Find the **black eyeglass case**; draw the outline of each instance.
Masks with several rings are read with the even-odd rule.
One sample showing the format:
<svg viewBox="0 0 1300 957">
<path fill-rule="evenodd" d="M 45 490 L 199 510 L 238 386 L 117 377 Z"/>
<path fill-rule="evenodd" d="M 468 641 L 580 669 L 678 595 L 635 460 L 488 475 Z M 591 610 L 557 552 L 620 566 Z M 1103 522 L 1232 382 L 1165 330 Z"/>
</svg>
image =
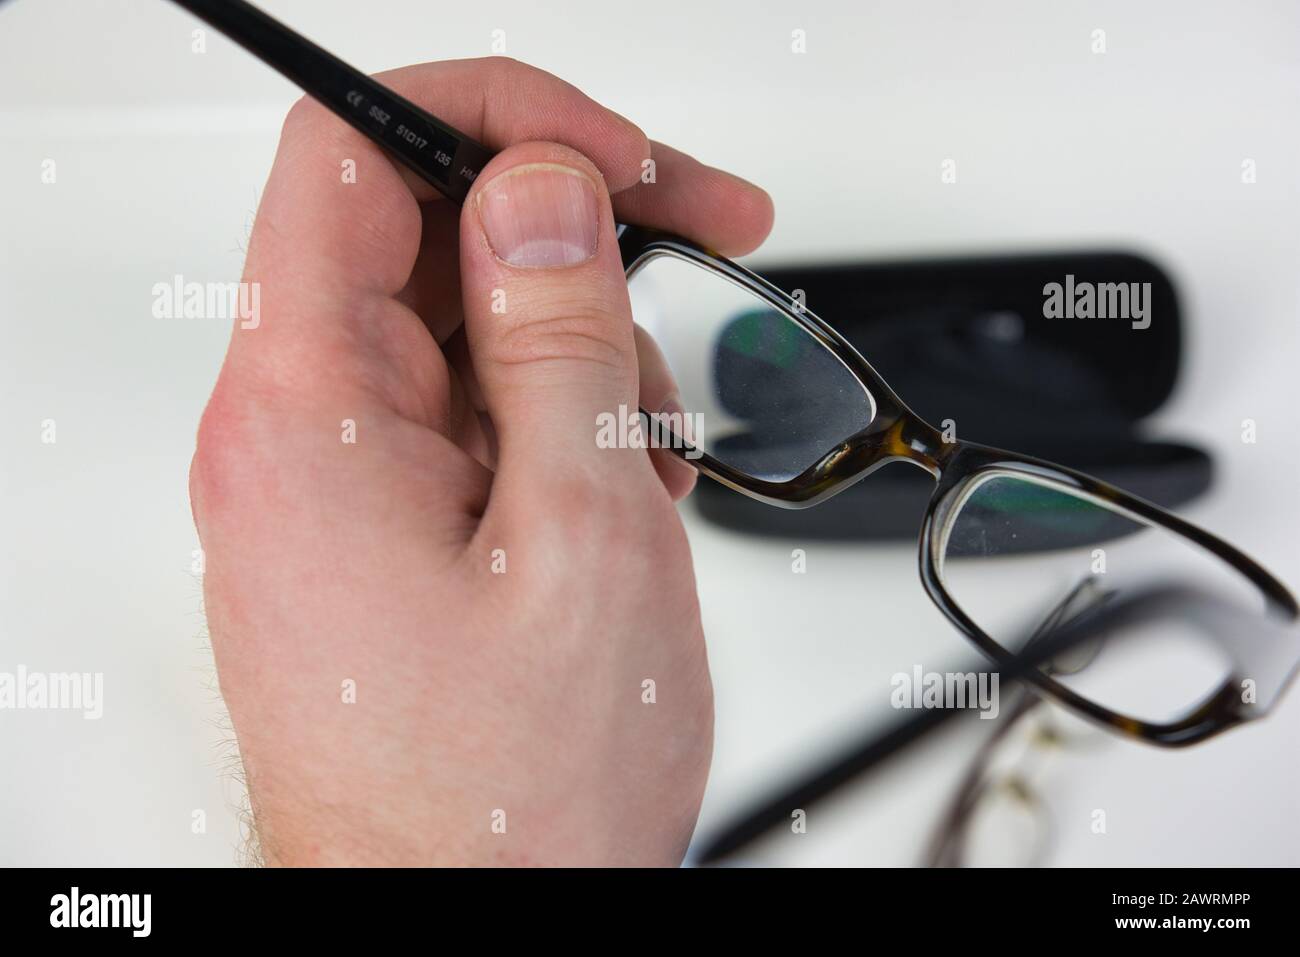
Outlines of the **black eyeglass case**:
<svg viewBox="0 0 1300 957">
<path fill-rule="evenodd" d="M 1181 442 L 1146 437 L 1142 421 L 1165 403 L 1176 385 L 1181 356 L 1181 319 L 1176 292 L 1168 275 L 1148 259 L 1121 251 L 950 260 L 758 267 L 759 273 L 785 291 L 803 290 L 808 308 L 839 329 L 914 411 L 940 430 L 950 427 L 958 438 L 1032 455 L 1088 473 L 1168 508 L 1202 494 L 1211 484 L 1211 460 L 1205 451 Z M 703 517 L 727 528 L 762 534 L 826 540 L 913 540 L 935 483 L 919 469 L 896 465 L 884 468 L 817 507 L 799 510 L 776 509 L 709 481 L 701 481 L 691 497 Z M 720 440 L 745 444 L 752 454 L 762 454 L 763 436 L 757 431 Z"/>
</svg>

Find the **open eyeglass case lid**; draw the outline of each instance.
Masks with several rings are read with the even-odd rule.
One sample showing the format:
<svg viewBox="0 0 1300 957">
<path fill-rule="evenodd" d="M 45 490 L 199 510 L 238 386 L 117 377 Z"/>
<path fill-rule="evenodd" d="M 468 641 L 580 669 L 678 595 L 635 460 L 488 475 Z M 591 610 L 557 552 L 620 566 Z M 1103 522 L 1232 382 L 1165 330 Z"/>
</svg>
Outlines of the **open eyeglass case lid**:
<svg viewBox="0 0 1300 957">
<path fill-rule="evenodd" d="M 1029 454 L 1086 472 L 1166 507 L 1181 505 L 1204 492 L 1211 483 L 1211 460 L 1203 450 L 1176 441 L 1150 440 L 1142 435 L 1142 420 L 1160 408 L 1174 389 L 1180 364 L 1181 318 L 1173 282 L 1156 264 L 1140 256 L 1118 251 L 925 261 L 760 267 L 758 271 L 782 290 L 804 290 L 807 306 L 845 335 L 913 410 L 940 430 L 950 424 L 957 438 Z M 719 525 L 760 534 L 823 539 L 914 540 L 934 482 L 917 469 L 891 465 L 816 507 L 802 510 L 776 509 L 709 481 L 700 482 L 691 498 L 701 515 Z M 752 432 L 718 440 L 745 444 L 755 457 L 764 454 L 761 422 L 752 422 Z M 1126 307 L 1112 284 L 1123 284 L 1131 294 Z M 1099 316 L 1103 308 L 1124 316 Z"/>
</svg>

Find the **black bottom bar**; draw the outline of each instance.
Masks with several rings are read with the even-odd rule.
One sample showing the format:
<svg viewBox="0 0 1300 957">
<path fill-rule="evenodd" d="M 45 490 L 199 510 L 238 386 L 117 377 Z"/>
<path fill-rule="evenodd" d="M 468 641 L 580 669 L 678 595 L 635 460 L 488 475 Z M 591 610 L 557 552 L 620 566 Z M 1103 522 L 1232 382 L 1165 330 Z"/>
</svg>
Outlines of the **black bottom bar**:
<svg viewBox="0 0 1300 957">
<path fill-rule="evenodd" d="M 476 941 L 498 945 L 511 930 L 535 941 L 585 936 L 598 918 L 601 930 L 669 947 L 695 941 L 712 931 L 727 938 L 765 937 L 779 926 L 812 942 L 833 935 L 863 942 L 923 945 L 1028 940 L 1025 934 L 1052 934 L 1039 940 L 1075 941 L 1103 938 L 1179 944 L 1200 938 L 1221 945 L 1280 939 L 1295 926 L 1296 874 L 1294 870 L 794 871 L 728 869 L 667 871 L 317 871 L 44 869 L 0 871 L 0 931 L 6 944 L 56 942 L 73 934 L 82 945 L 201 942 L 205 949 L 226 943 L 243 947 L 281 940 L 336 948 L 346 941 L 400 941 L 415 933 L 431 947 Z"/>
</svg>

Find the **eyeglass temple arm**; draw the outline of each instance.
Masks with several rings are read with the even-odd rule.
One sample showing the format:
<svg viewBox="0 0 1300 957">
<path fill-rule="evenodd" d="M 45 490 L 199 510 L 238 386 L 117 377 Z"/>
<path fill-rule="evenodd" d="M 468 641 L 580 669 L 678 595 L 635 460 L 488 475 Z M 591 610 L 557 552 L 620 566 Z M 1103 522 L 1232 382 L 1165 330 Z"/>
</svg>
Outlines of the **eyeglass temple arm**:
<svg viewBox="0 0 1300 957">
<path fill-rule="evenodd" d="M 979 797 L 983 780 L 993 755 L 999 744 L 1007 739 L 1012 729 L 1018 726 L 1025 717 L 1043 704 L 1043 700 L 1022 684 L 1017 689 L 1017 699 L 1009 711 L 1004 710 L 1002 720 L 989 736 L 980 744 L 940 818 L 925 857 L 926 867 L 963 866 L 961 841 L 966 825 Z"/>
<path fill-rule="evenodd" d="M 328 109 L 389 152 L 445 196 L 461 203 L 480 172 L 494 154 L 490 150 L 367 76 L 243 0 L 171 0 L 197 16 L 285 76 Z"/>
</svg>

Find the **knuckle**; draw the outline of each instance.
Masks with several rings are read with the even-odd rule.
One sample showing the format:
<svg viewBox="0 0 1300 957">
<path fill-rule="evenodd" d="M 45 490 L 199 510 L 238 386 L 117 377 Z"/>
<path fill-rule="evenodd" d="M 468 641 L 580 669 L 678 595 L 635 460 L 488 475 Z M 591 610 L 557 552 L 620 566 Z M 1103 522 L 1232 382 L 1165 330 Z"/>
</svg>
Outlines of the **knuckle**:
<svg viewBox="0 0 1300 957">
<path fill-rule="evenodd" d="M 312 133 L 322 127 L 326 115 L 322 107 L 310 96 L 304 95 L 296 100 L 287 112 L 281 128 L 281 142 L 288 142 L 299 136 Z"/>
<path fill-rule="evenodd" d="M 304 95 L 295 101 L 287 112 L 281 126 L 279 145 L 279 153 L 308 156 L 342 144 L 367 143 L 366 138 L 347 124 L 340 121 L 333 112 L 308 95 Z"/>
<path fill-rule="evenodd" d="M 525 65 L 512 57 L 501 55 L 494 55 L 481 59 L 484 70 L 482 77 L 480 92 L 484 106 L 485 113 L 489 111 L 492 104 L 509 100 L 513 94 Z"/>
<path fill-rule="evenodd" d="M 197 514 L 220 510 L 224 504 L 237 502 L 248 493 L 259 494 L 257 490 L 264 487 L 268 470 L 258 437 L 255 411 L 248 402 L 234 400 L 219 383 L 209 401 L 200 420 L 189 473 L 190 498 Z"/>
<path fill-rule="evenodd" d="M 484 58 L 486 68 L 485 89 L 491 95 L 508 98 L 526 84 L 535 83 L 537 77 L 551 77 L 548 73 L 521 61 L 511 56 L 498 54 Z"/>
<path fill-rule="evenodd" d="M 502 75 L 519 72 L 530 68 L 516 58 L 501 54 L 484 57 L 483 61 L 489 71 L 494 75 Z"/>
<path fill-rule="evenodd" d="M 491 344 L 490 356 L 493 361 L 505 365 L 528 365 L 551 361 L 575 361 L 606 367 L 620 374 L 629 373 L 635 361 L 628 330 L 606 311 L 585 303 L 557 303 L 555 315 L 523 318 L 502 329 Z"/>
</svg>

